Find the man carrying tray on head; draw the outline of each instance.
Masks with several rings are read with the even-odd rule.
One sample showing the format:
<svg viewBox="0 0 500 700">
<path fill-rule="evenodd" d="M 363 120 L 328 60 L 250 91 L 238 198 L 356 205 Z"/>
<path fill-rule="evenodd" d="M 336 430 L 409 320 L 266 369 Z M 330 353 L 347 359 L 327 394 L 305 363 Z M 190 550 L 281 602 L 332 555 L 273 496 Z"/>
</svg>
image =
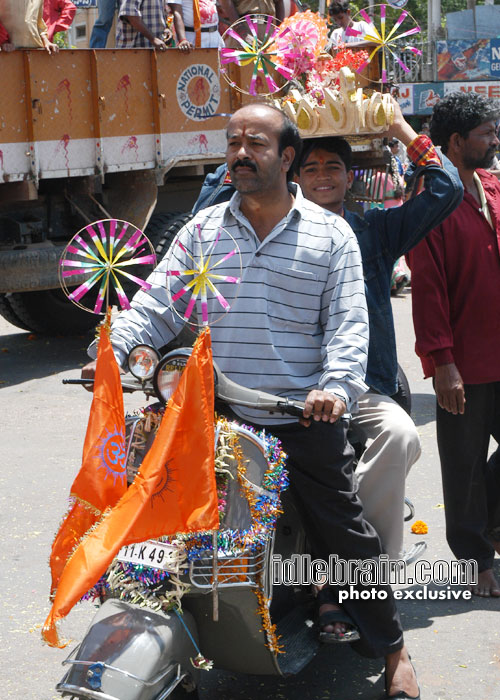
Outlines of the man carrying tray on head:
<svg viewBox="0 0 500 700">
<path fill-rule="evenodd" d="M 305 399 L 304 417 L 298 423 L 281 416 L 263 414 L 251 409 L 238 409 L 237 414 L 247 422 L 264 425 L 280 438 L 288 454 L 291 483 L 303 512 L 305 525 L 316 556 L 328 560 L 330 553 L 346 559 L 376 560 L 381 550 L 374 529 L 364 520 L 353 478 L 353 451 L 346 439 L 347 423 L 342 416 L 365 390 L 364 377 L 368 344 L 368 327 L 359 249 L 349 226 L 343 219 L 305 200 L 298 186 L 287 183 L 287 175 L 301 147 L 297 130 L 277 108 L 257 103 L 238 110 L 229 121 L 226 157 L 236 191 L 230 202 L 201 211 L 187 229 L 191 232 L 199 222 L 203 238 L 223 226 L 237 242 L 243 259 L 242 283 L 234 293 L 231 311 L 213 324 L 213 355 L 223 372 L 239 383 L 276 394 Z M 419 697 L 417 681 L 406 650 L 390 586 L 374 586 L 382 595 L 370 600 L 345 600 L 344 608 L 347 614 L 330 611 L 338 597 L 339 588 L 325 588 L 319 611 L 321 636 L 328 641 L 352 640 L 360 632 L 359 651 L 371 657 L 385 656 L 387 698 Z M 120 363 L 124 364 L 129 349 L 139 342 L 161 347 L 181 331 L 182 322 L 170 308 L 165 278 L 169 262 L 168 254 L 151 276 L 152 290 L 135 295 L 131 310 L 121 313 L 113 325 L 111 339 Z M 235 261 L 229 258 L 221 267 L 221 274 L 235 274 Z M 183 268 L 182 251 L 177 246 L 173 252 L 175 269 Z M 209 299 L 209 322 L 217 307 L 214 299 Z M 83 377 L 93 376 L 94 363 L 83 369 Z"/>
<path fill-rule="evenodd" d="M 397 354 L 390 292 L 392 271 L 395 261 L 411 249 L 460 204 L 463 192 L 457 170 L 445 156 L 440 160 L 428 136 L 419 136 L 405 120 L 397 102 L 393 100 L 395 116 L 388 134 L 397 138 L 408 148 L 408 156 L 424 175 L 424 189 L 399 207 L 384 209 L 372 208 L 362 217 L 346 208 L 344 200 L 354 181 L 351 146 L 343 137 L 330 137 L 311 139 L 305 142 L 299 166 L 299 182 L 305 196 L 319 205 L 344 217 L 353 229 L 359 243 L 363 262 L 366 295 L 370 325 L 370 340 L 366 379 L 369 390 L 358 402 L 358 410 L 353 416 L 351 423 L 354 435 L 367 447 L 357 464 L 356 475 L 360 484 L 359 493 L 366 518 L 379 534 L 384 551 L 393 559 L 403 558 L 404 502 L 406 476 L 421 452 L 418 434 L 411 418 L 391 397 L 397 393 Z"/>
</svg>

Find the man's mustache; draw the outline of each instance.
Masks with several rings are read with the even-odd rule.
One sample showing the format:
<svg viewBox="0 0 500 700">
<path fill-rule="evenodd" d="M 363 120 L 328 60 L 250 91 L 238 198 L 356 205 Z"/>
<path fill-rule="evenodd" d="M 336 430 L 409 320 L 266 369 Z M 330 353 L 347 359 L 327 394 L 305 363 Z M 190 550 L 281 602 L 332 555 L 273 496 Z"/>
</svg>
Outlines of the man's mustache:
<svg viewBox="0 0 500 700">
<path fill-rule="evenodd" d="M 249 168 L 255 172 L 257 172 L 257 168 L 255 163 L 250 160 L 236 160 L 232 165 L 230 170 L 234 172 L 236 168 L 241 167 Z"/>
</svg>

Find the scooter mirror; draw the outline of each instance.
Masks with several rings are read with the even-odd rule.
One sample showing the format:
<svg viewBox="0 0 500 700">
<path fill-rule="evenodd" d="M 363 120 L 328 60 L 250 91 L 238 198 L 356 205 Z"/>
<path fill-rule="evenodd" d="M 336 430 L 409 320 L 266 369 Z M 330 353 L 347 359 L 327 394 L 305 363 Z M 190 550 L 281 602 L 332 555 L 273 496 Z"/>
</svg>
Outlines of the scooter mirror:
<svg viewBox="0 0 500 700">
<path fill-rule="evenodd" d="M 159 355 L 155 349 L 148 345 L 138 345 L 131 350 L 128 357 L 128 367 L 133 376 L 142 381 L 145 381 L 151 379 L 160 360 Z"/>
<path fill-rule="evenodd" d="M 174 392 L 180 380 L 183 371 L 192 352 L 192 348 L 178 348 L 166 354 L 160 361 L 156 369 L 153 380 L 153 386 L 157 397 L 161 402 L 166 404 Z M 215 369 L 215 362 L 214 364 L 214 386 L 217 387 L 218 375 Z"/>
<path fill-rule="evenodd" d="M 156 368 L 153 380 L 153 385 L 157 398 L 162 402 L 166 404 L 174 392 L 180 380 L 183 371 L 191 354 L 191 349 L 181 348 L 166 354 L 160 361 Z"/>
</svg>

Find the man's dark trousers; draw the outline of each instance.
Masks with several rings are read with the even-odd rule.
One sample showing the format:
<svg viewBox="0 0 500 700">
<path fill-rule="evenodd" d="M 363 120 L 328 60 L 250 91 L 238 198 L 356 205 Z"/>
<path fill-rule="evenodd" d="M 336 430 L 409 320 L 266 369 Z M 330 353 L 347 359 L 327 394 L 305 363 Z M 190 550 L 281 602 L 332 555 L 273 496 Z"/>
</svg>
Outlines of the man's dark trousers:
<svg viewBox="0 0 500 700">
<path fill-rule="evenodd" d="M 490 436 L 500 443 L 500 382 L 465 385 L 465 411 L 463 415 L 455 415 L 437 406 L 436 413 L 437 440 L 441 463 L 445 510 L 447 541 L 456 559 L 477 560 L 479 573 L 492 567 L 495 552 L 489 537 L 489 531 L 500 526 L 500 452 L 498 448 L 488 461 L 488 451 Z"/>
<path fill-rule="evenodd" d="M 354 452 L 347 440 L 348 421 L 340 420 L 333 424 L 314 421 L 306 428 L 297 423 L 268 427 L 265 429 L 280 439 L 284 450 L 288 455 L 287 467 L 289 471 L 291 488 L 300 509 L 307 535 L 315 556 L 328 562 L 330 554 L 336 554 L 339 559 L 350 560 L 376 559 L 382 552 L 377 534 L 370 524 L 363 519 L 361 502 L 358 497 L 354 472 Z M 361 640 L 352 645 L 358 652 L 369 657 L 382 657 L 401 648 L 404 644 L 401 625 L 390 585 L 369 585 L 365 586 L 359 585 L 354 588 L 359 591 L 375 589 L 381 592 L 385 599 L 344 600 L 341 605 L 352 618 L 360 632 Z M 333 588 L 333 593 L 338 592 L 339 588 Z"/>
</svg>

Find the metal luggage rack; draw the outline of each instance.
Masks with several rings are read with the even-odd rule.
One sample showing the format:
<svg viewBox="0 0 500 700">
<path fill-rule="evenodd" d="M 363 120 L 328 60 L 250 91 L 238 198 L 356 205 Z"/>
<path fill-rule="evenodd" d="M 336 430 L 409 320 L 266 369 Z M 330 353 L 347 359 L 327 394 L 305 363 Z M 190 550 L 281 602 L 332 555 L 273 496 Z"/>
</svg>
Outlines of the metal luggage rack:
<svg viewBox="0 0 500 700">
<path fill-rule="evenodd" d="M 241 587 L 246 586 L 256 587 L 258 579 L 264 574 L 267 552 L 267 547 L 263 547 L 259 552 L 255 553 L 245 549 L 239 556 L 219 556 L 217 562 L 217 588 Z M 189 569 L 189 581 L 195 588 L 211 590 L 213 579 L 213 556 L 209 555 L 199 559 L 191 561 Z"/>
</svg>

